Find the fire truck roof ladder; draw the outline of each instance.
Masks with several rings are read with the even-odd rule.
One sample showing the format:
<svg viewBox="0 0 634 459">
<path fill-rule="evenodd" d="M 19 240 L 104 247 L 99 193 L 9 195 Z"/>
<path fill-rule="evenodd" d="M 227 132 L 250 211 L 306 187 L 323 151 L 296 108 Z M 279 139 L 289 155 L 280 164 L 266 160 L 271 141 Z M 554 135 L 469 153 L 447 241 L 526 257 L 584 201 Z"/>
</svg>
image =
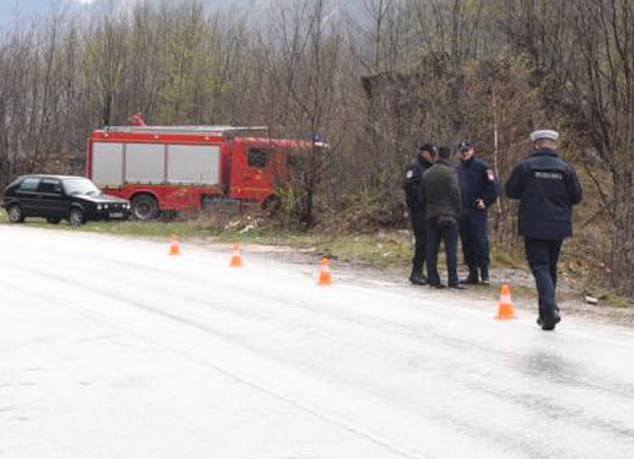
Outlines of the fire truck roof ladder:
<svg viewBox="0 0 634 459">
<path fill-rule="evenodd" d="M 230 135 L 238 132 L 261 131 L 267 131 L 270 129 L 266 126 L 244 127 L 222 126 L 111 126 L 104 129 L 107 132 L 146 134 L 193 134 L 204 135 L 208 134 L 223 135 Z"/>
</svg>

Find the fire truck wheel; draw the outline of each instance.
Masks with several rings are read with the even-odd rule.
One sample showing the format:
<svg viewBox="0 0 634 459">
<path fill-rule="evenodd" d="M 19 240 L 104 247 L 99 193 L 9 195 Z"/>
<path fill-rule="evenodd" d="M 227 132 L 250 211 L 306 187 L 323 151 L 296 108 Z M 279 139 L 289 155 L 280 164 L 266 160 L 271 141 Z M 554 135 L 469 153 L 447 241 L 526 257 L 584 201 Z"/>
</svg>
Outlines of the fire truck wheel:
<svg viewBox="0 0 634 459">
<path fill-rule="evenodd" d="M 133 198 L 132 203 L 132 215 L 134 219 L 141 220 L 151 220 L 157 218 L 159 214 L 159 208 L 158 203 L 155 198 L 149 195 L 145 194 L 143 195 L 139 195 Z"/>
</svg>

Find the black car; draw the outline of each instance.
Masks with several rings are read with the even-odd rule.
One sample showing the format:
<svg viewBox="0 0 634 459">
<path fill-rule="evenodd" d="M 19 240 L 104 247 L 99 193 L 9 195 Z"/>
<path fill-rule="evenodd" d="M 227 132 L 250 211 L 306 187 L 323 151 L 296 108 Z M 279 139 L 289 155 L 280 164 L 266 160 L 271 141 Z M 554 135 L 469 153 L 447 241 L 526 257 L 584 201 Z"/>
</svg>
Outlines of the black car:
<svg viewBox="0 0 634 459">
<path fill-rule="evenodd" d="M 73 226 L 79 226 L 87 221 L 94 220 L 128 219 L 130 215 L 130 203 L 126 200 L 103 194 L 89 179 L 82 177 L 42 175 L 29 175 L 18 178 L 5 189 L 2 206 L 7 212 L 12 223 L 19 223 L 24 221 L 26 217 L 44 217 L 49 223 L 56 224 L 66 218 Z"/>
</svg>

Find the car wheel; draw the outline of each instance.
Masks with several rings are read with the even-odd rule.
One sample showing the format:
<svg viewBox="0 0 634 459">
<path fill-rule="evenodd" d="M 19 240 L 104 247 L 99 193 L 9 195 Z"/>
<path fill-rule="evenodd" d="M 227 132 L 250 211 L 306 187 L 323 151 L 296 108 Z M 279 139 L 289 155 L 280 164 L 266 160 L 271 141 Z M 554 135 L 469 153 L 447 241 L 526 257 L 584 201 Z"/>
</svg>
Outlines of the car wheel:
<svg viewBox="0 0 634 459">
<path fill-rule="evenodd" d="M 24 222 L 25 218 L 22 209 L 19 205 L 16 204 L 12 205 L 8 208 L 8 213 L 10 222 L 15 223 L 20 223 Z"/>
<path fill-rule="evenodd" d="M 140 195 L 135 197 L 132 201 L 132 217 L 135 219 L 145 221 L 154 219 L 158 217 L 159 213 L 159 207 L 158 203 L 155 198 L 149 195 Z"/>
<path fill-rule="evenodd" d="M 60 218 L 54 217 L 49 217 L 45 220 L 49 223 L 52 224 L 59 224 L 61 220 Z"/>
<path fill-rule="evenodd" d="M 69 215 L 69 220 L 70 224 L 74 227 L 78 227 L 85 223 L 84 216 L 82 210 L 77 208 L 72 208 Z"/>
</svg>

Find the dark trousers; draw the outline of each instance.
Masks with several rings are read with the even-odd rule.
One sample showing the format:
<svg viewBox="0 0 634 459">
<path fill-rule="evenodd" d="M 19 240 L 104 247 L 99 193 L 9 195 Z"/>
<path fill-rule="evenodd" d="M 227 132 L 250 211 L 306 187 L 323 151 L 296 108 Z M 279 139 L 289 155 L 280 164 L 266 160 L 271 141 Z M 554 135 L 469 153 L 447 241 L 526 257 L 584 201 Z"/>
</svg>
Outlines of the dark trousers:
<svg viewBox="0 0 634 459">
<path fill-rule="evenodd" d="M 536 282 L 539 298 L 539 311 L 540 317 L 552 317 L 553 312 L 558 311 L 556 303 L 557 266 L 563 242 L 563 240 L 545 240 L 526 238 L 524 239 L 525 245 L 526 257 Z"/>
<path fill-rule="evenodd" d="M 427 263 L 428 281 L 430 285 L 438 285 L 441 283 L 437 267 L 438 259 L 438 255 L 441 239 L 444 243 L 447 263 L 448 279 L 449 286 L 458 286 L 457 263 L 458 226 L 458 222 L 455 220 L 450 224 L 440 227 L 438 225 L 438 218 L 434 217 L 427 219 Z"/>
<path fill-rule="evenodd" d="M 426 241 L 427 237 L 426 224 L 426 217 L 424 212 L 411 212 L 412 227 L 415 239 L 415 247 L 414 256 L 412 260 L 412 273 L 422 274 L 426 257 Z"/>
<path fill-rule="evenodd" d="M 488 267 L 490 262 L 490 245 L 488 235 L 488 220 L 487 211 L 469 210 L 462 215 L 460 222 L 460 236 L 465 262 L 470 269 Z"/>
</svg>

